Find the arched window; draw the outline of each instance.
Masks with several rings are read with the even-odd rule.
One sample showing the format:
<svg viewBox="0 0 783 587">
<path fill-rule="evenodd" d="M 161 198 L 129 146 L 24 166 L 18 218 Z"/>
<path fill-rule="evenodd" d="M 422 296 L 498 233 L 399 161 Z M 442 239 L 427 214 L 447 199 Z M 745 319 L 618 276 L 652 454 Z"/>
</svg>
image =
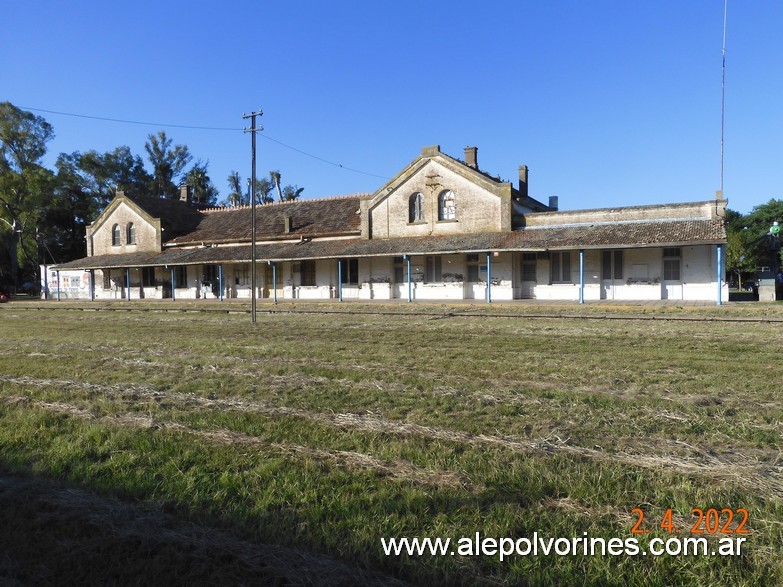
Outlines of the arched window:
<svg viewBox="0 0 783 587">
<path fill-rule="evenodd" d="M 424 218 L 423 211 L 423 195 L 420 193 L 415 193 L 409 197 L 409 223 L 423 222 Z"/>
<path fill-rule="evenodd" d="M 126 230 L 126 241 L 128 245 L 136 244 L 136 234 L 135 225 L 132 223 L 128 223 Z"/>
<path fill-rule="evenodd" d="M 452 191 L 446 190 L 441 193 L 438 198 L 439 220 L 456 220 L 456 201 L 455 196 Z"/>
<path fill-rule="evenodd" d="M 112 245 L 117 246 L 121 245 L 121 231 L 119 225 L 115 224 L 112 228 Z"/>
</svg>

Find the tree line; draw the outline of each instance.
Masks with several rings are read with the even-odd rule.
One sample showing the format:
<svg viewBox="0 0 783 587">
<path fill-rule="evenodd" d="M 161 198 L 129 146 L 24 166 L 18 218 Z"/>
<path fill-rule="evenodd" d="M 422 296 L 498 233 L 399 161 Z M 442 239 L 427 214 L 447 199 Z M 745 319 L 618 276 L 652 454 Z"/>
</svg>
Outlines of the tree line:
<svg viewBox="0 0 783 587">
<path fill-rule="evenodd" d="M 727 280 L 741 287 L 746 280 L 754 280 L 762 269 L 776 265 L 780 266 L 780 251 L 774 249 L 779 246 L 781 237 L 773 233 L 773 227 L 776 222 L 783 224 L 783 200 L 774 198 L 765 203 L 755 206 L 750 213 L 744 215 L 727 208 L 726 221 L 727 236 L 726 253 Z"/>
<path fill-rule="evenodd" d="M 145 145 L 146 162 L 124 145 L 104 153 L 95 151 L 60 153 L 52 170 L 42 165 L 47 143 L 54 138 L 54 129 L 44 118 L 18 108 L 9 102 L 1 102 L 0 107 L 0 288 L 13 288 L 25 283 L 37 287 L 38 265 L 44 262 L 62 262 L 86 256 L 85 227 L 96 218 L 119 190 L 135 195 L 168 198 L 179 198 L 179 184 L 189 184 L 195 202 L 207 206 L 236 206 L 250 204 L 250 186 L 244 184 L 238 172 L 232 171 L 227 178 L 228 196 L 218 204 L 219 194 L 208 173 L 208 161 L 195 160 L 186 145 L 177 144 L 163 131 L 148 135 Z M 783 200 L 771 199 L 745 215 L 727 209 L 726 225 L 728 236 L 726 251 L 727 278 L 741 286 L 745 279 L 752 278 L 761 267 L 770 266 L 769 238 L 764 238 L 775 221 L 783 222 Z M 255 191 L 258 204 L 299 199 L 304 189 L 294 185 L 282 185 L 280 171 L 270 171 L 268 176 L 256 180 Z"/>
<path fill-rule="evenodd" d="M 42 117 L 21 109 L 8 102 L 0 102 L 0 288 L 38 289 L 38 264 L 68 261 L 86 256 L 85 230 L 120 190 L 132 195 L 165 198 L 179 198 L 179 185 L 187 184 L 196 203 L 205 206 L 232 206 L 249 204 L 249 187 L 245 193 L 239 172 L 232 171 L 227 179 L 229 195 L 219 203 L 219 193 L 208 173 L 208 161 L 195 159 L 186 145 L 177 144 L 163 131 L 148 135 L 145 145 L 146 161 L 123 145 L 104 153 L 93 150 L 59 154 L 52 169 L 45 167 L 42 160 L 47 151 L 47 144 L 55 137 L 52 125 Z M 262 203 L 275 201 L 274 192 L 281 201 L 298 199 L 304 189 L 294 185 L 281 185 L 280 171 L 271 171 L 268 177 L 256 181 L 257 202 Z"/>
</svg>

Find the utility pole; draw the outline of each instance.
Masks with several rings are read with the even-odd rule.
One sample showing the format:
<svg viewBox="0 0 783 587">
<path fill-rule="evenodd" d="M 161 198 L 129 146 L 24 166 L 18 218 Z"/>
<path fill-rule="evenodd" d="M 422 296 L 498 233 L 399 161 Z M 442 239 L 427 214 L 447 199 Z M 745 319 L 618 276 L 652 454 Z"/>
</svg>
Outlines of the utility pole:
<svg viewBox="0 0 783 587">
<path fill-rule="evenodd" d="M 724 140 L 725 118 L 725 82 L 726 60 L 726 36 L 727 8 L 728 0 L 724 0 L 723 36 L 722 53 L 722 69 L 721 92 L 721 127 L 720 150 L 720 199 L 724 199 Z"/>
<path fill-rule="evenodd" d="M 263 126 L 256 127 L 256 117 L 264 115 L 260 108 L 259 110 L 248 114 L 243 114 L 243 119 L 251 118 L 251 125 L 249 129 L 245 128 L 243 132 L 251 132 L 251 157 L 252 161 L 251 182 L 251 222 L 252 226 L 251 231 L 251 323 L 256 324 L 257 293 L 256 254 L 256 145 L 256 132 L 263 130 Z"/>
</svg>

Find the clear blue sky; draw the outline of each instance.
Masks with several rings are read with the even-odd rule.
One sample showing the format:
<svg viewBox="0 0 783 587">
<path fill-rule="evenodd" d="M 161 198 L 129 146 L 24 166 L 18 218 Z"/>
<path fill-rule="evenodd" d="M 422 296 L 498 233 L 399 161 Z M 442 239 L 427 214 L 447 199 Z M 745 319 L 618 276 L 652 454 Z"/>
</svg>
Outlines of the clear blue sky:
<svg viewBox="0 0 783 587">
<path fill-rule="evenodd" d="M 46 162 L 50 166 L 59 152 L 112 149 L 124 144 L 143 157 L 146 136 L 161 129 L 209 165 L 210 176 L 224 197 L 230 170 L 250 175 L 250 143 L 241 114 L 261 107 L 265 130 L 258 142 L 259 174 L 279 168 L 285 182 L 305 187 L 306 198 L 374 191 L 417 156 L 422 146 L 439 144 L 446 153 L 462 158 L 464 146 L 478 145 L 481 169 L 515 181 L 519 164 L 529 165 L 531 194 L 545 201 L 550 194 L 559 196 L 562 209 L 713 199 L 720 182 L 721 56 L 724 0 L 520 0 L 504 2 L 395 1 L 317 2 L 42 1 L 0 0 L 0 99 L 25 107 L 92 116 L 158 123 L 150 126 L 93 120 L 40 112 L 56 129 Z M 731 208 L 744 212 L 783 193 L 783 1 L 728 0 L 725 159 L 725 192 Z M 237 131 L 208 131 L 169 127 L 164 125 L 227 127 Z M 340 166 L 302 154 L 268 139 L 275 140 Z"/>
</svg>

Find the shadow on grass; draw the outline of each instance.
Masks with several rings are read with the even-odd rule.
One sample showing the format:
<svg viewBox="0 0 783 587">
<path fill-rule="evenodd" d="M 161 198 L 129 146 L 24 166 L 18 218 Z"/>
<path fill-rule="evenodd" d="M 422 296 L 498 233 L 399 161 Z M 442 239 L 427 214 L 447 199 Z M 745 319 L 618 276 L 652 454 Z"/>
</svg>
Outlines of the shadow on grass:
<svg viewBox="0 0 783 587">
<path fill-rule="evenodd" d="M 355 568 L 325 556 L 314 555 L 287 548 L 248 542 L 229 533 L 187 522 L 152 508 L 100 496 L 64 483 L 11 473 L 0 466 L 0 582 L 4 585 L 91 585 L 132 584 L 199 585 L 289 585 L 293 584 L 344 585 L 403 584 L 389 578 Z"/>
</svg>

